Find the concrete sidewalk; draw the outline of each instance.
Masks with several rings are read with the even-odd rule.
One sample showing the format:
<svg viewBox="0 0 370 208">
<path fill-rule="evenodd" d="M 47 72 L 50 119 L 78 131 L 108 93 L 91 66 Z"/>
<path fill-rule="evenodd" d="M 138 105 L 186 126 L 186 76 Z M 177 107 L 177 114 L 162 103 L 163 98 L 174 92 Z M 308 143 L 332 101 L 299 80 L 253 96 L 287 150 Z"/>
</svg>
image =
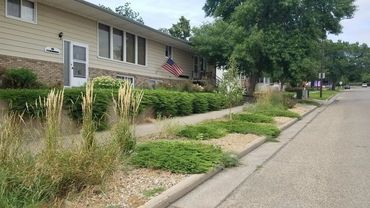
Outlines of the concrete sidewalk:
<svg viewBox="0 0 370 208">
<path fill-rule="evenodd" d="M 322 107 L 309 114 L 292 126 L 284 131 L 282 133 L 277 139 L 279 143 L 266 143 L 257 149 L 240 159 L 241 165 L 235 168 L 227 169 L 216 175 L 168 207 L 175 208 L 213 208 L 219 205 L 238 187 L 267 161 L 271 158 L 284 147 L 298 134 L 315 118 L 323 111 L 325 110 L 327 106 L 322 106 Z"/>
<path fill-rule="evenodd" d="M 135 131 L 135 135 L 138 137 L 143 137 L 158 134 L 162 131 L 164 126 L 169 123 L 174 123 L 180 125 L 190 125 L 200 123 L 209 120 L 218 119 L 226 116 L 229 115 L 230 109 L 223 109 L 225 110 L 216 111 L 200 114 L 196 114 L 188 116 L 182 117 L 178 117 L 167 119 L 153 123 L 147 124 L 141 124 L 136 126 Z M 244 106 L 240 106 L 232 108 L 231 111 L 233 113 L 237 113 L 242 112 L 244 108 L 249 105 L 242 105 Z"/>
</svg>

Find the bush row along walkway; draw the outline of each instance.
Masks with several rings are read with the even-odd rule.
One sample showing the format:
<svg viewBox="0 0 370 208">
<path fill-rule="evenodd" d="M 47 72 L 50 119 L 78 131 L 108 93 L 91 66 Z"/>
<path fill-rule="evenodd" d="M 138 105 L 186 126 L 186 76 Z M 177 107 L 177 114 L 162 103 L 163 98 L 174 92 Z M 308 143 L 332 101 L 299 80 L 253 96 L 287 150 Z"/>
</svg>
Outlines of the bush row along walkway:
<svg viewBox="0 0 370 208">
<path fill-rule="evenodd" d="M 146 124 L 140 124 L 135 127 L 135 135 L 138 137 L 143 137 L 161 133 L 162 130 L 163 132 L 163 127 L 167 124 L 172 123 L 180 125 L 191 125 L 199 123 L 205 121 L 209 120 L 218 119 L 226 116 L 229 115 L 230 109 L 224 109 L 224 110 L 209 112 L 201 114 L 196 114 L 188 116 L 182 117 L 177 117 L 160 121 L 154 123 Z M 244 108 L 249 105 L 242 105 L 244 106 L 240 106 L 232 108 L 231 111 L 233 113 L 237 113 L 242 112 Z"/>
</svg>

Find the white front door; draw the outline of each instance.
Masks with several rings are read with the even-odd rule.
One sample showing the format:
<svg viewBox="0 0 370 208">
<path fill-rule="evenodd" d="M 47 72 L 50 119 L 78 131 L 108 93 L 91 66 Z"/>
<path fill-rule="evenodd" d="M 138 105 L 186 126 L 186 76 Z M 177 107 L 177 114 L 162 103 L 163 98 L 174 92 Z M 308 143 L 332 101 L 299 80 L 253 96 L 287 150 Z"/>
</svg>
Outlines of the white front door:
<svg viewBox="0 0 370 208">
<path fill-rule="evenodd" d="M 65 51 L 65 62 L 64 60 L 65 67 L 64 76 L 65 82 L 65 86 L 77 87 L 85 84 L 88 78 L 88 46 L 84 44 L 81 44 L 68 41 L 65 41 L 64 45 Z"/>
</svg>

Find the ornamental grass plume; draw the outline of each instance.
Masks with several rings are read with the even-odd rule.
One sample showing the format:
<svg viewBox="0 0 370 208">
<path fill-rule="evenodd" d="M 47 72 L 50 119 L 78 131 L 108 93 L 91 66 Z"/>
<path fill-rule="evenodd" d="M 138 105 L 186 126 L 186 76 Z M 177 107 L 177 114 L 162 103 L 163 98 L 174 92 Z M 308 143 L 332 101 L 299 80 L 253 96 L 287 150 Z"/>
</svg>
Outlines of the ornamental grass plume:
<svg viewBox="0 0 370 208">
<path fill-rule="evenodd" d="M 10 162 L 19 155 L 19 149 L 21 145 L 21 139 L 22 135 L 21 126 L 21 122 L 23 122 L 23 115 L 18 115 L 14 113 L 9 113 L 3 117 L 0 123 L 0 164 L 4 164 Z"/>
<path fill-rule="evenodd" d="M 57 150 L 58 141 L 56 140 L 61 136 L 60 132 L 62 113 L 64 97 L 64 90 L 60 90 L 60 91 L 54 89 L 49 92 L 49 93 L 47 97 L 43 100 L 43 105 L 45 109 L 45 144 L 46 146 L 45 151 L 46 155 L 50 156 L 54 155 Z M 40 104 L 42 103 L 41 99 L 39 99 Z"/>
<path fill-rule="evenodd" d="M 124 82 L 119 89 L 118 92 L 117 101 L 114 97 L 113 99 L 115 111 L 118 115 L 118 119 L 117 123 L 113 129 L 112 133 L 115 141 L 120 151 L 124 154 L 130 154 L 133 150 L 136 144 L 136 140 L 133 129 L 133 125 L 135 124 L 135 119 L 138 113 L 139 107 L 143 97 L 143 91 L 134 91 L 132 86 L 129 82 Z"/>
<path fill-rule="evenodd" d="M 82 93 L 82 102 L 83 122 L 82 129 L 83 145 L 84 149 L 88 152 L 92 150 L 95 146 L 96 145 L 95 136 L 96 127 L 93 120 L 93 105 L 95 97 L 94 96 L 94 83 L 90 80 L 86 85 L 86 91 L 84 96 Z"/>
</svg>

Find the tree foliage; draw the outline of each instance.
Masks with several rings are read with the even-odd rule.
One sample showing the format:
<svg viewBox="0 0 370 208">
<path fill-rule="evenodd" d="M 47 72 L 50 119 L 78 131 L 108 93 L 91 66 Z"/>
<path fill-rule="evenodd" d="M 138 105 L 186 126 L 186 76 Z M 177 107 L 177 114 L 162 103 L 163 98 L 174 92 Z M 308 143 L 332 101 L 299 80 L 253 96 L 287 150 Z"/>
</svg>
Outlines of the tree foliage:
<svg viewBox="0 0 370 208">
<path fill-rule="evenodd" d="M 168 31 L 172 36 L 180 39 L 187 40 L 191 35 L 191 33 L 190 20 L 187 19 L 183 16 L 181 16 L 178 22 L 178 23 L 172 25 L 172 26 Z"/>
<path fill-rule="evenodd" d="M 364 81 L 363 77 L 364 78 L 369 71 L 370 65 L 370 51 L 369 47 L 365 44 L 360 45 L 358 42 L 353 44 L 346 42 L 339 41 L 335 42 L 328 40 L 322 43 L 323 50 L 324 56 L 324 69 L 327 73 L 330 80 L 333 84 L 333 90 L 337 83 L 344 80 L 359 82 Z"/>
<path fill-rule="evenodd" d="M 351 18 L 355 10 L 354 0 L 339 0 L 335 1 L 315 0 L 207 0 L 204 8 L 206 15 L 216 17 L 216 23 L 202 26 L 194 31 L 193 45 L 197 51 L 215 62 L 224 63 L 231 56 L 235 57 L 239 64 L 242 71 L 250 76 L 251 86 L 250 92 L 253 92 L 256 81 L 263 74 L 270 74 L 282 81 L 293 81 L 298 82 L 314 74 L 314 70 L 305 71 L 311 67 L 317 70 L 318 64 L 316 53 L 318 44 L 328 33 L 337 34 L 341 32 L 340 20 L 347 18 Z M 219 40 L 225 37 L 225 41 Z M 209 34 L 207 38 L 205 34 Z"/>
<path fill-rule="evenodd" d="M 129 2 L 125 2 L 124 5 L 123 5 L 116 7 L 114 11 L 109 7 L 102 5 L 98 5 L 101 7 L 109 11 L 114 12 L 122 16 L 126 17 L 142 24 L 144 24 L 143 18 L 141 17 L 139 12 L 134 11 L 131 7 L 131 3 Z"/>
</svg>

